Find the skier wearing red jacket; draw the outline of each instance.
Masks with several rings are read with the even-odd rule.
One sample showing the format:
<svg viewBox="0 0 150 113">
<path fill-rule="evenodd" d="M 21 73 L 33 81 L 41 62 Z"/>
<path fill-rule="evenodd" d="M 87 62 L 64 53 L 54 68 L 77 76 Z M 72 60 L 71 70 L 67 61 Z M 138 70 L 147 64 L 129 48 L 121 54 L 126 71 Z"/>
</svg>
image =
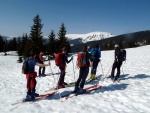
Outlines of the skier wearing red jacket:
<svg viewBox="0 0 150 113">
<path fill-rule="evenodd" d="M 67 84 L 68 83 L 64 82 L 65 76 L 66 71 L 65 73 L 66 67 L 66 63 L 70 63 L 70 61 L 74 59 L 73 58 L 72 56 L 70 60 L 68 60 L 66 52 L 66 48 L 64 48 L 66 47 L 62 48 L 62 52 L 55 54 L 54 53 L 55 58 L 55 62 L 57 62 L 56 59 L 57 55 L 59 57 L 58 64 L 55 64 L 59 67 L 60 71 L 60 77 L 59 78 L 57 87 L 60 88 L 64 88 L 66 84 L 67 86 Z"/>
</svg>

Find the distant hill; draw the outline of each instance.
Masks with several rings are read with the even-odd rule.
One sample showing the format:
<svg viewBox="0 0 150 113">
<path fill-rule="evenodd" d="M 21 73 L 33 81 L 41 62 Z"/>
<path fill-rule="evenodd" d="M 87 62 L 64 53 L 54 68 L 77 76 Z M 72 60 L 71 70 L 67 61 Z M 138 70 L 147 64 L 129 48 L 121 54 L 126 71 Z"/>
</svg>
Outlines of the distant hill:
<svg viewBox="0 0 150 113">
<path fill-rule="evenodd" d="M 109 38 L 114 36 L 116 36 L 112 34 L 107 32 L 89 32 L 91 33 L 83 34 L 66 34 L 66 37 L 68 37 L 68 39 L 71 45 L 73 46 L 77 44 L 86 43 L 91 41 L 95 41 L 104 39 Z"/>
<path fill-rule="evenodd" d="M 89 48 L 95 47 L 93 46 L 97 43 L 101 44 L 100 45 L 101 50 L 109 50 L 114 49 L 114 45 L 117 44 L 118 44 L 122 47 L 120 48 L 126 48 L 137 47 L 145 45 L 149 45 L 150 43 L 150 30 L 144 30 L 146 31 L 142 31 L 131 33 L 124 34 L 120 35 L 117 35 L 117 36 L 107 32 L 92 32 L 85 34 L 66 34 L 66 36 L 68 39 L 70 43 L 71 47 L 71 51 L 73 52 L 77 52 L 82 50 L 82 47 L 85 43 L 91 47 Z M 12 37 L 10 37 L 2 36 L 4 40 L 9 40 L 14 38 Z M 44 36 L 44 39 L 47 40 L 48 40 L 48 36 Z M 15 37 L 16 39 L 17 41 L 17 37 Z"/>
<path fill-rule="evenodd" d="M 90 50 L 93 46 L 94 47 L 95 44 L 99 43 L 100 45 L 101 50 L 110 50 L 114 49 L 114 45 L 117 44 L 118 44 L 122 47 L 120 48 L 128 48 L 137 47 L 145 45 L 149 45 L 150 43 L 150 30 L 145 30 L 147 31 L 141 31 L 132 33 L 124 34 L 116 36 L 114 36 L 107 38 L 99 40 L 93 41 L 88 41 L 86 44 L 90 46 Z M 82 47 L 84 43 L 82 43 L 72 46 L 71 47 L 72 52 L 77 52 L 82 50 Z"/>
<path fill-rule="evenodd" d="M 112 34 L 107 32 L 89 32 L 91 33 L 83 34 L 66 34 L 66 36 L 68 39 L 71 45 L 75 45 L 81 43 L 86 43 L 92 41 L 100 40 L 114 36 L 116 36 Z M 13 37 L 3 36 L 2 36 L 5 41 L 6 39 L 9 40 L 15 38 Z M 43 36 L 46 41 L 48 38 L 48 36 Z M 17 39 L 19 37 L 15 37 Z"/>
</svg>

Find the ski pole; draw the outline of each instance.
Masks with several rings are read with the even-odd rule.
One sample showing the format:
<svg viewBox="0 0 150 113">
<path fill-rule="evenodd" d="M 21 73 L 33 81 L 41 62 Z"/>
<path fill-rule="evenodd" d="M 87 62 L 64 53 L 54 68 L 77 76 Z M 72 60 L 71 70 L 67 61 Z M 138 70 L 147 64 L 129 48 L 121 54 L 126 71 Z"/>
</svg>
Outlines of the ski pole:
<svg viewBox="0 0 150 113">
<path fill-rule="evenodd" d="M 57 82 L 56 77 L 55 79 L 52 69 L 50 64 L 50 69 L 53 77 L 55 81 Z M 58 75 L 58 77 L 59 77 L 59 76 Z M 57 84 L 58 83 L 56 83 L 56 84 Z"/>
<path fill-rule="evenodd" d="M 57 84 L 59 79 L 59 75 L 57 78 L 57 81 L 55 78 L 50 64 L 50 69 L 54 79 L 56 82 L 57 87 L 56 87 L 60 98 L 61 100 L 61 96 L 60 93 L 58 89 L 58 85 Z M 59 74 L 59 70 L 58 68 L 58 72 Z M 50 61 L 49 60 L 49 62 L 50 62 Z"/>
<path fill-rule="evenodd" d="M 104 76 L 103 80 L 107 77 L 109 72 L 113 65 L 112 65 L 105 76 Z"/>
<path fill-rule="evenodd" d="M 50 69 L 53 76 L 54 76 L 54 74 L 50 65 Z"/>
<path fill-rule="evenodd" d="M 102 63 L 100 62 L 103 75 L 104 77 L 104 73 L 102 67 Z"/>
<path fill-rule="evenodd" d="M 123 66 L 122 64 L 122 70 L 124 76 Z"/>
<path fill-rule="evenodd" d="M 73 60 L 72 59 L 73 68 L 74 76 L 74 83 L 75 81 L 75 75 L 74 64 Z"/>
<path fill-rule="evenodd" d="M 58 88 L 58 84 L 57 87 L 56 86 L 59 96 L 61 103 L 62 101 L 61 96 Z M 59 80 L 59 75 L 57 78 L 57 84 Z M 58 68 L 58 72 L 59 74 L 59 70 Z"/>
</svg>

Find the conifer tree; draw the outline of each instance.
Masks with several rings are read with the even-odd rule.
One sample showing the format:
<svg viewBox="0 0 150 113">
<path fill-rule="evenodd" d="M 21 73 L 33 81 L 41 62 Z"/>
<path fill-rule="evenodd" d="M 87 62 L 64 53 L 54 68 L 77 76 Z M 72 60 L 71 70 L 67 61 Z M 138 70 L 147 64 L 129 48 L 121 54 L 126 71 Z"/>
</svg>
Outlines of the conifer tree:
<svg viewBox="0 0 150 113">
<path fill-rule="evenodd" d="M 17 49 L 17 42 L 15 36 L 13 39 L 9 40 L 8 45 L 9 46 L 7 46 L 9 51 L 16 51 Z"/>
<path fill-rule="evenodd" d="M 33 20 L 34 23 L 31 27 L 30 36 L 29 35 L 30 42 L 29 40 L 30 45 L 28 44 L 27 48 L 28 46 L 27 50 L 31 50 L 37 52 L 35 53 L 40 53 L 38 52 L 43 51 L 44 47 L 43 42 L 42 30 L 43 24 L 42 25 L 41 20 L 39 16 L 40 15 L 36 15 Z"/>
<path fill-rule="evenodd" d="M 3 51 L 4 41 L 2 36 L 0 34 L 0 52 L 2 52 Z"/>
<path fill-rule="evenodd" d="M 18 55 L 21 56 L 22 54 L 22 50 L 21 45 L 22 47 L 22 41 L 21 43 L 20 37 L 18 38 L 17 47 Z"/>
<path fill-rule="evenodd" d="M 3 50 L 5 54 L 6 55 L 8 54 L 6 53 L 8 50 L 8 40 L 6 40 L 3 47 Z"/>
<path fill-rule="evenodd" d="M 108 48 L 109 50 L 113 50 L 114 49 L 113 45 L 114 47 L 113 42 L 113 41 L 114 40 L 110 39 L 108 44 Z"/>
<path fill-rule="evenodd" d="M 55 35 L 53 30 L 51 30 L 51 32 L 49 36 L 47 37 L 49 37 L 49 41 L 47 45 L 48 54 L 53 55 L 53 53 L 55 53 L 56 48 L 55 50 L 56 46 L 56 44 Z"/>
<path fill-rule="evenodd" d="M 70 53 L 70 47 L 69 40 L 68 42 L 66 35 L 65 37 L 66 33 L 66 29 L 64 25 L 64 23 L 62 23 L 62 24 L 59 31 L 58 36 L 58 44 L 59 48 L 58 46 L 60 52 L 62 48 L 65 47 L 66 47 L 68 53 L 69 51 Z"/>
<path fill-rule="evenodd" d="M 23 34 L 23 35 L 20 40 L 20 37 L 18 40 L 17 47 L 18 55 L 21 56 L 25 54 L 25 48 L 28 46 L 26 46 L 28 39 L 28 35 L 27 34 Z M 22 39 L 22 40 L 21 41 L 21 39 Z"/>
<path fill-rule="evenodd" d="M 28 54 L 25 52 L 29 52 L 24 50 L 26 49 L 24 48 L 28 48 L 27 44 L 29 40 L 29 38 L 27 34 L 28 33 L 24 34 L 23 33 L 22 40 L 22 47 L 21 45 L 22 53 L 23 53 L 22 56 L 23 54 L 25 55 Z"/>
</svg>

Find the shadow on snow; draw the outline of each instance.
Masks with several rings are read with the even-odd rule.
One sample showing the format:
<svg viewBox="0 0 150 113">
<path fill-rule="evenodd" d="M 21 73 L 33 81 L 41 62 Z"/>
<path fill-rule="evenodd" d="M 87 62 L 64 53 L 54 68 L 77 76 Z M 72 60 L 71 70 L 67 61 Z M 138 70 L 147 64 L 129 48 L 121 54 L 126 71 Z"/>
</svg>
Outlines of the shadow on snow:
<svg viewBox="0 0 150 113">
<path fill-rule="evenodd" d="M 122 90 L 126 89 L 129 84 L 124 83 L 120 83 L 118 84 L 112 84 L 108 86 L 102 86 L 102 88 L 96 90 L 91 92 L 90 94 L 98 93 L 101 92 L 102 93 L 107 91 L 111 91 Z M 123 74 L 125 75 L 120 75 L 120 79 L 122 80 L 133 79 L 141 79 L 150 78 L 150 75 L 143 74 L 139 74 L 131 76 L 131 74 L 129 77 L 129 74 Z M 49 97 L 44 98 L 44 99 L 53 100 L 53 99 L 58 100 L 60 99 L 59 93 L 58 93 L 54 95 Z M 60 95 L 64 95 L 73 91 L 64 91 L 60 93 Z M 99 80 L 94 80 L 96 81 L 93 81 L 89 83 L 86 84 L 95 84 L 99 82 Z"/>
<path fill-rule="evenodd" d="M 125 75 L 120 75 L 120 78 L 121 80 L 127 80 L 127 79 L 145 79 L 145 78 L 150 78 L 150 75 L 146 75 L 146 74 L 137 74 L 137 75 L 133 75 L 133 76 L 130 75 L 130 77 L 129 74 L 125 74 Z M 129 77 L 128 77 L 129 76 Z"/>
</svg>

